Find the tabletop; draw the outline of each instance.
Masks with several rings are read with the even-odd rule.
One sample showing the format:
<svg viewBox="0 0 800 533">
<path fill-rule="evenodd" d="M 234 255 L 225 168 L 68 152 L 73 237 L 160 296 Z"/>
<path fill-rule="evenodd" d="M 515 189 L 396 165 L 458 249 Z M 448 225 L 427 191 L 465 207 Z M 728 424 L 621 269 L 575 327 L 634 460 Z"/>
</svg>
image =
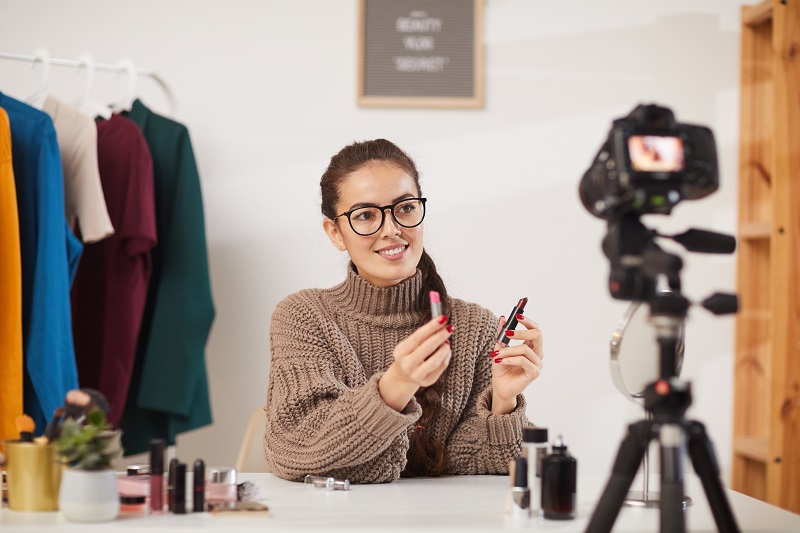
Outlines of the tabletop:
<svg viewBox="0 0 800 533">
<path fill-rule="evenodd" d="M 401 479 L 392 483 L 372 485 L 352 485 L 349 491 L 327 491 L 283 480 L 272 474 L 246 474 L 240 474 L 240 480 L 250 480 L 258 488 L 254 499 L 269 506 L 269 513 L 253 516 L 218 516 L 208 513 L 141 515 L 121 515 L 116 521 L 93 525 L 67 522 L 60 513 L 20 513 L 3 508 L 0 512 L 0 531 L 61 530 L 70 531 L 105 530 L 144 531 L 151 533 L 199 529 L 233 531 L 259 530 L 301 532 L 369 530 L 413 532 L 456 530 L 460 532 L 537 530 L 567 532 L 584 531 L 606 480 L 598 477 L 579 477 L 577 515 L 574 520 L 556 521 L 534 518 L 524 525 L 513 523 L 504 512 L 504 504 L 509 483 L 507 476 L 454 476 L 438 478 Z M 800 532 L 800 516 L 727 489 L 726 494 L 742 531 Z M 693 475 L 687 475 L 686 492 L 694 501 L 686 511 L 687 531 L 715 531 L 716 527 L 702 487 Z M 658 531 L 660 510 L 622 507 L 613 531 L 627 532 Z"/>
</svg>

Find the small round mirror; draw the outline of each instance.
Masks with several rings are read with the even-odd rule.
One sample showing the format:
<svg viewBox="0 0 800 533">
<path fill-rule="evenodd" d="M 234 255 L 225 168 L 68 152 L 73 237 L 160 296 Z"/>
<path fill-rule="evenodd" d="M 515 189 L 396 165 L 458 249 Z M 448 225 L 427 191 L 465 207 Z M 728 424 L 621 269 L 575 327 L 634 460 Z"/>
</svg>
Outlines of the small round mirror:
<svg viewBox="0 0 800 533">
<path fill-rule="evenodd" d="M 611 372 L 612 380 L 619 391 L 625 396 L 635 402 L 642 397 L 646 386 L 660 378 L 660 352 L 655 328 L 649 322 L 650 306 L 645 302 L 633 302 L 628 309 L 618 327 L 613 334 L 610 346 L 611 350 Z M 685 326 L 683 322 L 679 327 L 675 358 L 676 375 L 680 375 L 683 360 Z"/>
</svg>

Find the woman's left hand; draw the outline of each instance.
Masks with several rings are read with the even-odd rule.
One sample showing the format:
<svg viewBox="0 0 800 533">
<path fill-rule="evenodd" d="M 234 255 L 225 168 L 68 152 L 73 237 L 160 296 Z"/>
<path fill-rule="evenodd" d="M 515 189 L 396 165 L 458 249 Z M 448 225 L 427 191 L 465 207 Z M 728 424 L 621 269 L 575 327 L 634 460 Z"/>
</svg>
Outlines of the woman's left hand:
<svg viewBox="0 0 800 533">
<path fill-rule="evenodd" d="M 511 330 L 505 333 L 509 339 L 525 341 L 521 344 L 506 346 L 501 343 L 496 343 L 494 350 L 489 356 L 493 358 L 492 377 L 493 396 L 492 403 L 492 413 L 497 414 L 508 414 L 516 407 L 516 397 L 541 374 L 544 355 L 542 333 L 537 324 L 523 315 L 518 315 L 518 322 L 527 329 Z M 501 316 L 498 322 L 498 336 L 506 324 L 506 319 Z"/>
</svg>

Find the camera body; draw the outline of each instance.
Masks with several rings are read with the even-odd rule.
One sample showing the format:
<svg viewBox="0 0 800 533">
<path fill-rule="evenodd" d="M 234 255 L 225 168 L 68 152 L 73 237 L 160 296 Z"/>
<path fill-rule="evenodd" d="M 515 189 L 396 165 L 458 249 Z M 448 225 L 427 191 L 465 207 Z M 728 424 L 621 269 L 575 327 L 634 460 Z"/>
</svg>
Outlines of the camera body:
<svg viewBox="0 0 800 533">
<path fill-rule="evenodd" d="M 684 199 L 699 199 L 716 191 L 719 185 L 719 178 L 716 147 L 712 131 L 708 127 L 677 123 L 670 109 L 650 104 L 638 106 L 625 117 L 615 120 L 607 138 L 580 183 L 580 197 L 586 209 L 596 217 L 611 220 L 628 213 L 643 214 L 653 213 L 670 214 L 672 207 Z"/>
</svg>

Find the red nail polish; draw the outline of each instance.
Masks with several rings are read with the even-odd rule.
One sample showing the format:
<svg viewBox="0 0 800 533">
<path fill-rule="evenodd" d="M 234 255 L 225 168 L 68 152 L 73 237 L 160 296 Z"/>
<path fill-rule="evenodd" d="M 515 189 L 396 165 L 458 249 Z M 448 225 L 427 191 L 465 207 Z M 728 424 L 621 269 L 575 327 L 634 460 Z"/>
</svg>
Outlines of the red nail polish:
<svg viewBox="0 0 800 533">
<path fill-rule="evenodd" d="M 446 330 L 451 333 L 453 331 L 454 327 L 452 324 L 448 324 L 450 325 L 447 325 Z"/>
<path fill-rule="evenodd" d="M 439 317 L 438 321 L 440 324 L 444 324 L 448 320 L 448 316 L 444 315 L 443 315 Z"/>
<path fill-rule="evenodd" d="M 505 335 L 509 337 L 513 337 L 515 332 L 514 330 L 507 330 L 505 333 Z"/>
<path fill-rule="evenodd" d="M 493 351 L 489 354 L 491 358 L 495 358 L 499 353 L 499 351 Z"/>
<path fill-rule="evenodd" d="M 497 363 L 501 363 L 503 359 L 501 358 L 497 358 L 493 360 L 495 361 L 493 362 Z"/>
<path fill-rule="evenodd" d="M 451 341 L 450 343 L 449 339 L 448 339 L 444 341 L 446 343 L 444 344 L 451 345 Z"/>
<path fill-rule="evenodd" d="M 522 320 L 524 319 L 524 315 L 522 314 L 517 314 L 516 316 L 517 320 Z"/>
</svg>

